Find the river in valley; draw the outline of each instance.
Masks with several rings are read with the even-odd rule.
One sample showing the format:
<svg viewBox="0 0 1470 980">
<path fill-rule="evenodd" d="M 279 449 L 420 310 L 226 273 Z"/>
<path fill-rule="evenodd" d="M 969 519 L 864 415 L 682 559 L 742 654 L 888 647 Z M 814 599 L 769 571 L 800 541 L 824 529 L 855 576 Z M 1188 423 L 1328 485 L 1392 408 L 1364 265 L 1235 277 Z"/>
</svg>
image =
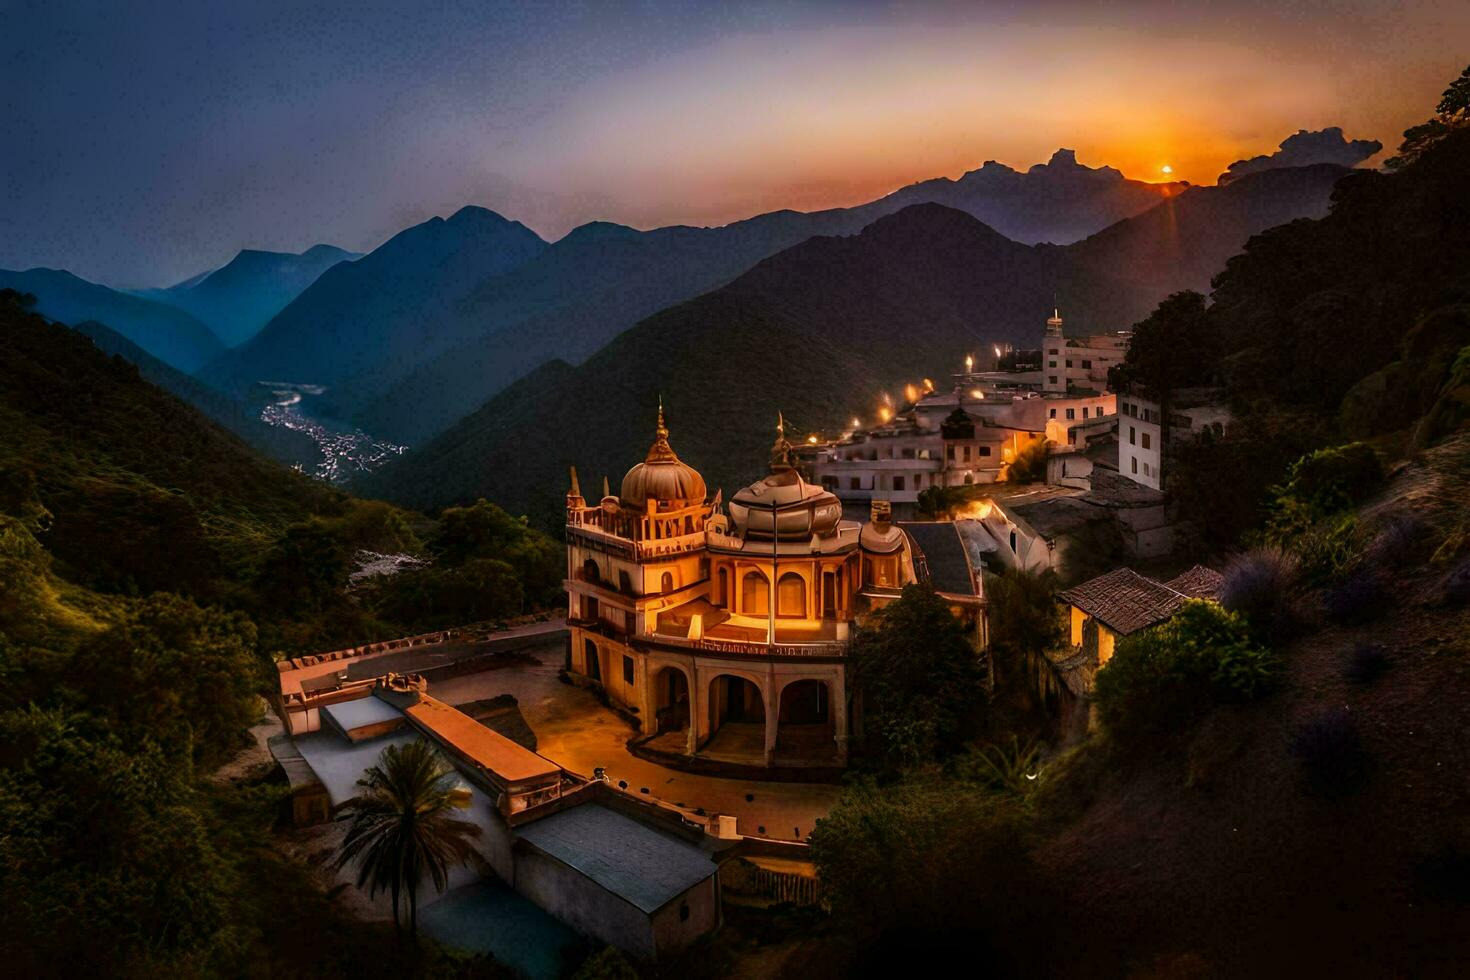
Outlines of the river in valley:
<svg viewBox="0 0 1470 980">
<path fill-rule="evenodd" d="M 259 382 L 269 394 L 268 402 L 261 410 L 261 419 L 268 424 L 306 433 L 316 444 L 322 457 L 311 474 L 330 483 L 343 483 L 356 473 L 371 471 L 402 454 L 409 447 L 377 439 L 357 428 L 311 412 L 311 401 L 325 392 L 324 386 L 305 384 Z"/>
</svg>

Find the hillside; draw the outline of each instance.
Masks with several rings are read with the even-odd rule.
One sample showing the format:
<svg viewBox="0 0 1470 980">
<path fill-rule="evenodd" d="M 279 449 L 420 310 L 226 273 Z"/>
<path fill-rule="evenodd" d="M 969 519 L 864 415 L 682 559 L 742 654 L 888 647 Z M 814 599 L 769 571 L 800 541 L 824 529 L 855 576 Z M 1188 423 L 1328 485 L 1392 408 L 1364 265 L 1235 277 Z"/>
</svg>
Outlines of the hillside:
<svg viewBox="0 0 1470 980">
<path fill-rule="evenodd" d="M 260 418 L 256 409 L 160 361 L 105 325 L 89 321 L 77 324 L 74 329 L 90 338 L 105 353 L 119 356 L 136 366 L 141 377 L 185 402 L 262 453 L 288 465 L 300 464 L 309 472 L 320 458 L 320 453 L 314 441 L 304 433 L 266 424 Z"/>
<path fill-rule="evenodd" d="M 330 267 L 251 339 L 211 364 L 201 375 L 213 383 L 239 390 L 262 380 L 327 385 L 386 365 L 417 361 L 428 351 L 441 348 L 455 339 L 442 333 L 442 313 L 483 281 L 531 259 L 547 247 L 529 228 L 482 208 L 465 207 L 447 219 L 437 217 L 399 233 L 364 258 Z"/>
<path fill-rule="evenodd" d="M 235 347 L 250 339 L 273 317 L 298 296 L 328 269 L 341 262 L 354 260 L 362 256 L 330 245 L 318 244 L 300 253 L 276 252 L 248 249 L 240 251 L 227 265 L 168 288 L 136 291 L 139 295 L 178 307 L 206 323 L 226 347 Z"/>
<path fill-rule="evenodd" d="M 208 327 L 190 314 L 168 305 L 88 282 L 65 271 L 38 268 L 22 272 L 0 270 L 0 288 L 34 295 L 37 299 L 37 310 L 55 320 L 69 324 L 93 321 L 104 323 L 153 356 L 179 370 L 190 373 L 223 352 L 224 346 Z"/>
<path fill-rule="evenodd" d="M 22 309 L 11 294 L 0 294 L 0 450 L 0 466 L 7 494 L 32 500 L 51 514 L 42 544 L 57 561 L 58 573 L 77 584 L 112 591 L 168 589 L 209 594 L 216 581 L 264 543 L 260 537 L 319 510 L 336 508 L 343 496 L 262 458 L 229 432 L 144 379 L 137 366 L 103 352 L 89 337 Z"/>
</svg>

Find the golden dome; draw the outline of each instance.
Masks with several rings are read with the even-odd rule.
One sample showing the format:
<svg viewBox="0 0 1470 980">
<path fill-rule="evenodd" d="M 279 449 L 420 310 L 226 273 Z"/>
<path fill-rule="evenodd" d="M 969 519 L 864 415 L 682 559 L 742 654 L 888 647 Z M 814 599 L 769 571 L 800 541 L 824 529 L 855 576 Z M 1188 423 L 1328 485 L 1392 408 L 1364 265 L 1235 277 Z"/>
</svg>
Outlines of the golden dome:
<svg viewBox="0 0 1470 980">
<path fill-rule="evenodd" d="M 632 467 L 624 477 L 621 485 L 620 498 L 624 506 L 642 509 L 649 500 L 665 502 L 702 503 L 708 494 L 704 479 L 696 470 L 680 461 L 670 446 L 660 403 L 655 440 L 643 462 Z"/>
</svg>

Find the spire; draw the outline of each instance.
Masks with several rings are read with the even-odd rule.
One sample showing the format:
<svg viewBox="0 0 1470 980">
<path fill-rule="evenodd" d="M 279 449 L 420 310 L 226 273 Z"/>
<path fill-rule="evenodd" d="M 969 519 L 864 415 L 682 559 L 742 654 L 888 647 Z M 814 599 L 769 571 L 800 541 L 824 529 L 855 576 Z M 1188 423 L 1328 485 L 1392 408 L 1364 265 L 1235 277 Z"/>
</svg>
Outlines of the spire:
<svg viewBox="0 0 1470 980">
<path fill-rule="evenodd" d="M 645 459 L 645 463 L 666 462 L 677 462 L 678 458 L 672 449 L 668 441 L 669 432 L 665 425 L 662 400 L 660 395 L 658 406 L 656 437 Z"/>
<path fill-rule="evenodd" d="M 604 475 L 602 485 L 602 496 L 605 498 L 611 495 L 610 488 L 609 479 L 607 475 Z"/>
<path fill-rule="evenodd" d="M 791 469 L 793 465 L 792 456 L 793 451 L 791 445 L 785 436 L 784 414 L 778 410 L 777 436 L 771 451 L 771 467 L 773 471 Z"/>
<path fill-rule="evenodd" d="M 570 475 L 570 488 L 568 496 L 574 496 L 579 497 L 581 496 L 577 472 L 575 466 L 573 465 L 569 467 Z"/>
</svg>

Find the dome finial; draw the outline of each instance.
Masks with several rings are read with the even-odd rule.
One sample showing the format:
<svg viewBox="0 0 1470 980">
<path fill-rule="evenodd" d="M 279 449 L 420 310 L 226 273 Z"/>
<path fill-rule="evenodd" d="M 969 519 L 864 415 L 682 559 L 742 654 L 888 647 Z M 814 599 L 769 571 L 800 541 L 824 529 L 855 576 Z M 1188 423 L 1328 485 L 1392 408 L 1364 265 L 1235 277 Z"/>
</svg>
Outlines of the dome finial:
<svg viewBox="0 0 1470 980">
<path fill-rule="evenodd" d="M 792 456 L 793 450 L 791 445 L 785 436 L 784 414 L 778 410 L 777 437 L 772 447 L 771 454 L 771 467 L 773 471 L 793 468 Z"/>
<path fill-rule="evenodd" d="M 661 394 L 658 403 L 658 410 L 655 440 L 646 457 L 645 462 L 677 462 L 678 458 L 672 449 L 668 441 L 669 432 L 665 424 Z"/>
</svg>

